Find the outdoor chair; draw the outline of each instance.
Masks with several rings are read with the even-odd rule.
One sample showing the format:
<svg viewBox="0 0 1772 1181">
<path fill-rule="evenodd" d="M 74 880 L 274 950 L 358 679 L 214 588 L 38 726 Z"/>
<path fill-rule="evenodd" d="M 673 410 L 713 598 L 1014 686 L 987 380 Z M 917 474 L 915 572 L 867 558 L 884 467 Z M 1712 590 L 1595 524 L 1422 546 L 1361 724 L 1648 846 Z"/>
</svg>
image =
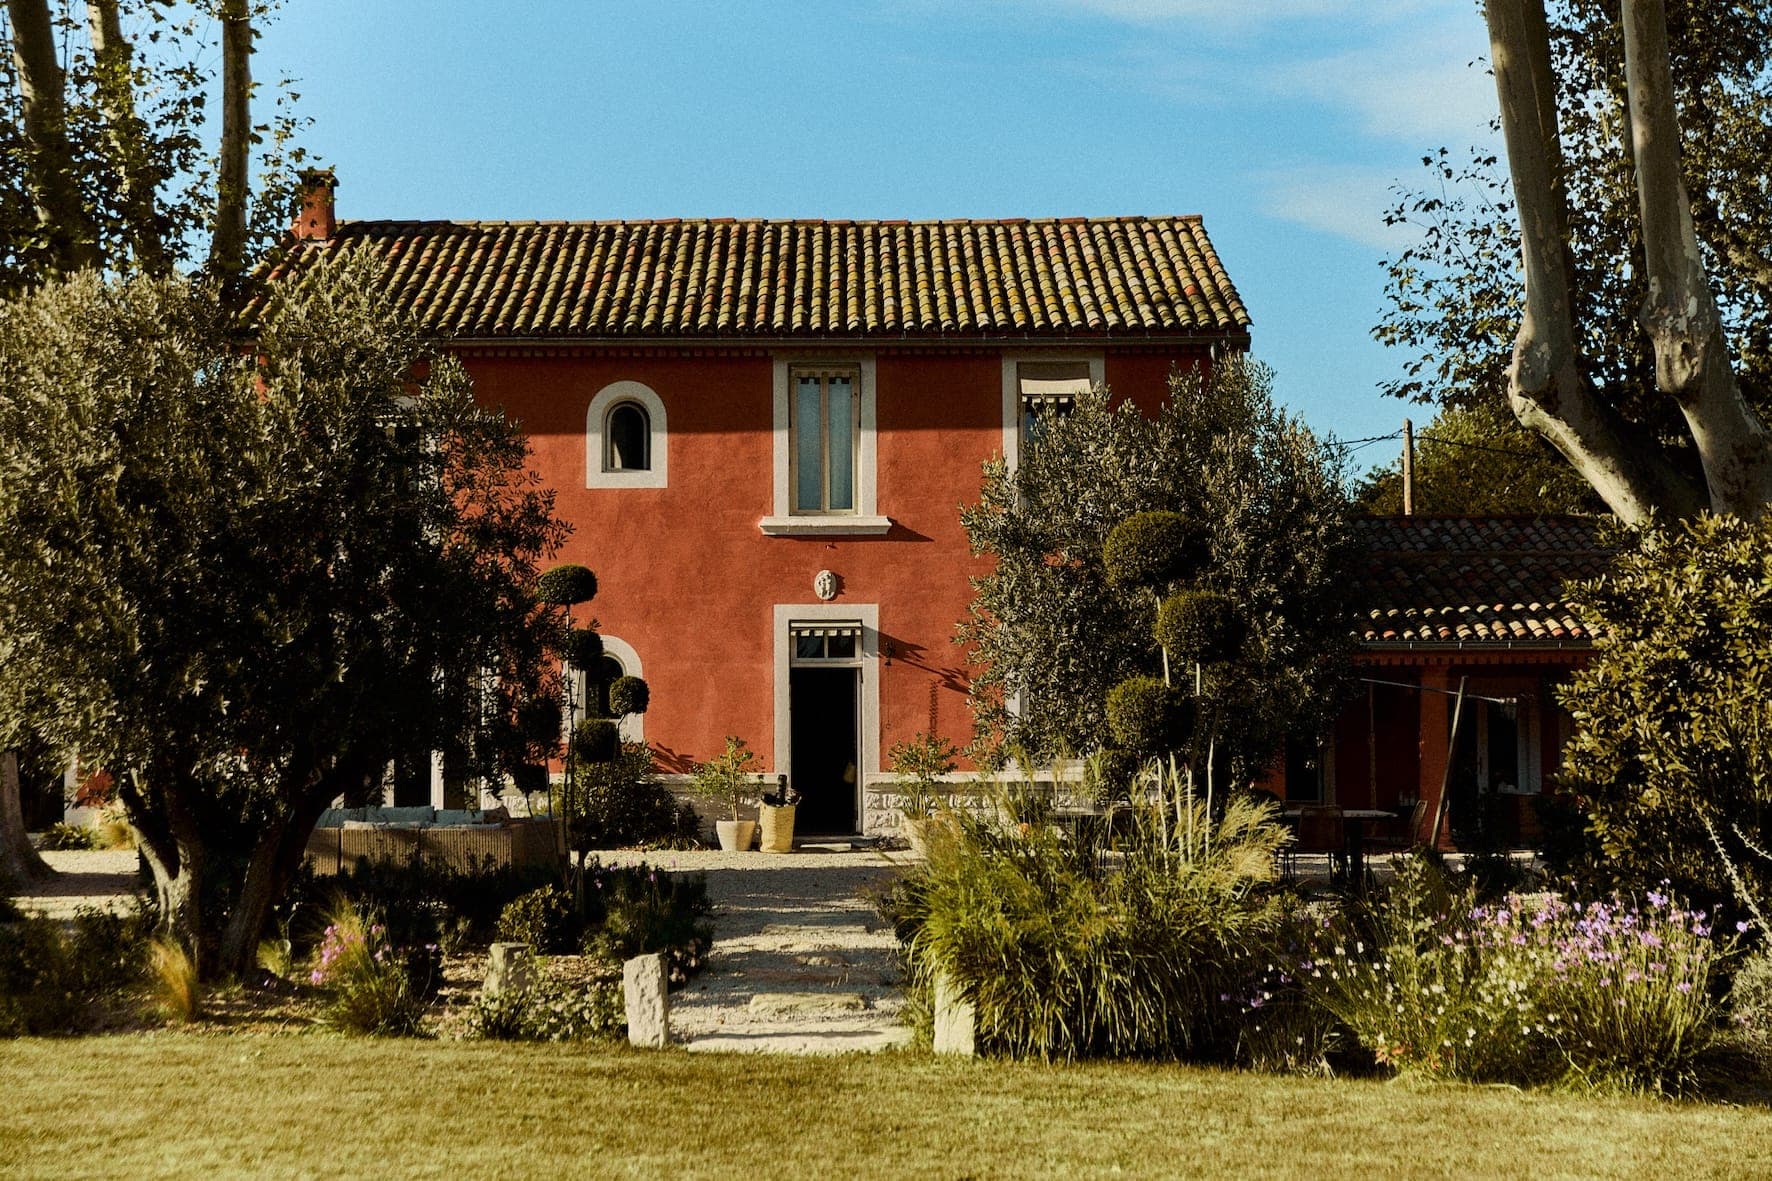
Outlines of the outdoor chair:
<svg viewBox="0 0 1772 1181">
<path fill-rule="evenodd" d="M 1393 829 L 1372 842 L 1377 847 L 1390 852 L 1405 851 L 1413 848 L 1427 814 L 1427 804 L 1425 800 L 1417 800 L 1409 810 L 1401 816 Z"/>
<path fill-rule="evenodd" d="M 1296 840 L 1288 848 L 1286 876 L 1297 877 L 1298 856 L 1308 854 L 1327 854 L 1332 877 L 1336 872 L 1345 872 L 1347 839 L 1344 816 L 1341 807 L 1333 805 L 1308 805 L 1299 812 Z"/>
</svg>

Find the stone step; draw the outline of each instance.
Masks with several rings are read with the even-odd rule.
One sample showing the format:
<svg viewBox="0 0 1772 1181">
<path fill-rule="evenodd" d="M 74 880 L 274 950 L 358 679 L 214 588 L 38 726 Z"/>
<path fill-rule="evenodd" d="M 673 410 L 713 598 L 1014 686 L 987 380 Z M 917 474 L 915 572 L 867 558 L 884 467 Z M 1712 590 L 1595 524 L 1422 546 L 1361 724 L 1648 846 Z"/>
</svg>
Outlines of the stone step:
<svg viewBox="0 0 1772 1181">
<path fill-rule="evenodd" d="M 863 1011 L 868 1007 L 866 998 L 859 993 L 847 992 L 764 992 L 753 995 L 747 1007 L 750 1013 L 758 1015 L 813 1015 Z"/>
</svg>

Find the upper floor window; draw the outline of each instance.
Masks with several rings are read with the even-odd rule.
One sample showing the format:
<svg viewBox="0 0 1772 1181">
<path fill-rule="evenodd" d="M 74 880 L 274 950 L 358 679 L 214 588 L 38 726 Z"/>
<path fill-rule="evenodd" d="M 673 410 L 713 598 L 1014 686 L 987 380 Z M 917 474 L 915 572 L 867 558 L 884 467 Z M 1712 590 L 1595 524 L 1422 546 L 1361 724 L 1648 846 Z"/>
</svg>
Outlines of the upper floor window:
<svg viewBox="0 0 1772 1181">
<path fill-rule="evenodd" d="M 1103 382 L 1103 360 L 1101 355 L 1055 359 L 1049 354 L 1006 355 L 1002 362 L 1003 428 L 1003 455 L 1010 468 L 1016 468 L 1025 450 L 1040 434 L 1044 422 L 1070 413 L 1078 398 Z"/>
<path fill-rule="evenodd" d="M 617 381 L 601 389 L 591 401 L 586 418 L 586 488 L 665 488 L 668 483 L 668 442 L 665 405 L 656 392 L 637 381 Z"/>
<path fill-rule="evenodd" d="M 859 444 L 859 373 L 853 368 L 810 369 L 797 367 L 792 370 L 791 434 L 793 513 L 852 513 L 856 511 L 856 473 Z"/>
<path fill-rule="evenodd" d="M 606 417 L 604 431 L 604 471 L 609 472 L 650 470 L 650 419 L 644 408 L 634 401 L 624 401 L 613 407 Z"/>
<path fill-rule="evenodd" d="M 772 421 L 773 482 L 772 513 L 758 521 L 762 533 L 774 536 L 882 536 L 892 529 L 892 519 L 878 514 L 876 492 L 877 449 L 876 412 L 876 366 L 873 356 L 846 352 L 835 357 L 776 355 L 773 365 Z"/>
</svg>

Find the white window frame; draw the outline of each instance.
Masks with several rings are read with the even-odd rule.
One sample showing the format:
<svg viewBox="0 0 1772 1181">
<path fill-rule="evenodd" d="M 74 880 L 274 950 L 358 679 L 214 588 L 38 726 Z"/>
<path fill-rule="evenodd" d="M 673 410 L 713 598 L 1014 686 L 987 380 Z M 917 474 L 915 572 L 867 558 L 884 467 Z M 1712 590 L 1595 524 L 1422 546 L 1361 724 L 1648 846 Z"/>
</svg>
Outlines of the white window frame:
<svg viewBox="0 0 1772 1181">
<path fill-rule="evenodd" d="M 773 481 L 772 514 L 758 521 L 761 532 L 773 536 L 882 536 L 891 529 L 891 519 L 878 514 L 876 494 L 877 453 L 876 368 L 873 354 L 839 353 L 777 354 L 773 359 L 772 422 Z M 848 366 L 859 371 L 858 438 L 855 465 L 855 509 L 829 513 L 796 513 L 793 508 L 792 405 L 792 371 L 799 367 Z"/>
<path fill-rule="evenodd" d="M 1029 352 L 1023 351 L 1002 354 L 1001 403 L 1004 460 L 1011 473 L 1019 466 L 1021 447 L 1021 399 L 1018 370 L 1019 364 L 1030 362 L 1086 362 L 1089 367 L 1089 380 L 1092 388 L 1100 388 L 1105 382 L 1105 359 L 1102 353 Z"/>
<path fill-rule="evenodd" d="M 637 652 L 631 645 L 617 637 L 601 633 L 604 656 L 615 659 L 623 670 L 623 675 L 644 678 L 643 666 Z M 586 716 L 588 686 L 582 678 L 586 672 L 562 661 L 562 675 L 578 702 L 576 717 L 581 720 Z M 645 742 L 645 714 L 631 714 L 620 719 L 618 728 L 621 741 L 635 743 Z M 563 738 L 570 743 L 571 733 L 565 729 L 568 720 L 563 717 Z"/>
<path fill-rule="evenodd" d="M 586 488 L 664 488 L 668 486 L 668 436 L 665 406 L 658 394 L 642 383 L 624 380 L 605 386 L 591 399 L 586 418 Z M 648 452 L 649 468 L 607 470 L 607 451 L 606 426 L 610 412 L 623 402 L 633 402 L 646 413 L 649 426 Z"/>
<path fill-rule="evenodd" d="M 1489 701 L 1477 702 L 1480 707 L 1476 712 L 1476 744 L 1478 785 L 1486 790 L 1503 795 L 1538 795 L 1542 793 L 1541 744 L 1541 718 L 1537 702 L 1531 697 L 1521 695 L 1515 708 L 1516 756 L 1520 782 L 1505 790 L 1498 784 L 1493 783 L 1490 759 L 1489 726 L 1492 711 L 1503 708 Z"/>
</svg>

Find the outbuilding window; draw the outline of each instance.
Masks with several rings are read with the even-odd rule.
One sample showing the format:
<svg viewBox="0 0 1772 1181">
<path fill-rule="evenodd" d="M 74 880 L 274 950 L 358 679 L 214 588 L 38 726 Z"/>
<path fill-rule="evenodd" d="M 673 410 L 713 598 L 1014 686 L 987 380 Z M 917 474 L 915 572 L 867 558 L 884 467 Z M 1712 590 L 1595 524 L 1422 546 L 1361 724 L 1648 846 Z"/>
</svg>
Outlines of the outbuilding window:
<svg viewBox="0 0 1772 1181">
<path fill-rule="evenodd" d="M 586 421 L 586 488 L 665 488 L 668 484 L 668 442 L 665 404 L 658 394 L 641 382 L 617 381 L 599 391 L 589 405 Z"/>
</svg>

